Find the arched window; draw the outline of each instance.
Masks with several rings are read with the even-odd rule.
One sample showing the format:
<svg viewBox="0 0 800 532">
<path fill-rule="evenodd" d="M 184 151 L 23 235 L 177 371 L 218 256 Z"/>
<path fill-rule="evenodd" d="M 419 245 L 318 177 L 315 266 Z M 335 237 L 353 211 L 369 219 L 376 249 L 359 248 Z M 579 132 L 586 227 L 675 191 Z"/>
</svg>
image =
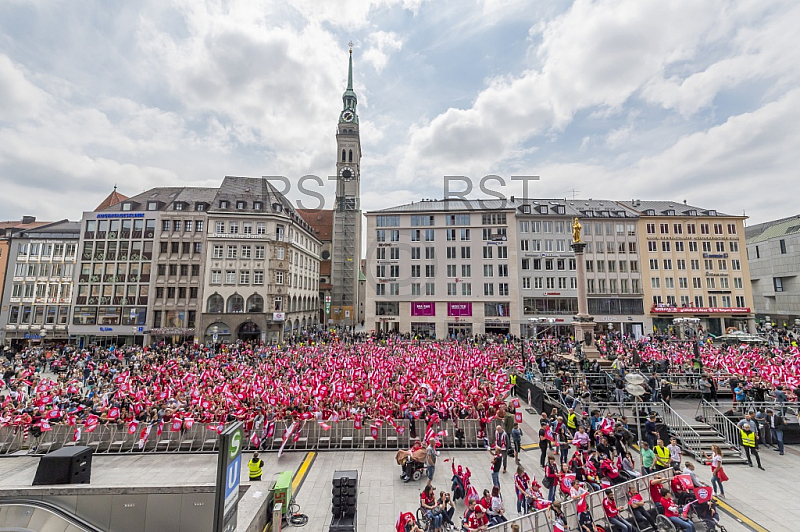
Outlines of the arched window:
<svg viewBox="0 0 800 532">
<path fill-rule="evenodd" d="M 240 313 L 244 311 L 244 298 L 236 293 L 228 298 L 227 305 L 227 313 Z"/>
<path fill-rule="evenodd" d="M 260 313 L 264 311 L 264 301 L 262 297 L 258 294 L 254 294 L 248 298 L 247 303 L 247 313 Z"/>
<path fill-rule="evenodd" d="M 343 148 L 342 153 L 342 162 L 345 162 L 346 160 L 346 152 Z"/>
<path fill-rule="evenodd" d="M 224 301 L 222 297 L 218 294 L 214 294 L 208 298 L 207 303 L 207 313 L 222 313 L 224 308 Z"/>
<path fill-rule="evenodd" d="M 352 149 L 350 150 L 349 151 L 349 162 L 352 162 L 353 160 L 353 153 Z"/>
</svg>

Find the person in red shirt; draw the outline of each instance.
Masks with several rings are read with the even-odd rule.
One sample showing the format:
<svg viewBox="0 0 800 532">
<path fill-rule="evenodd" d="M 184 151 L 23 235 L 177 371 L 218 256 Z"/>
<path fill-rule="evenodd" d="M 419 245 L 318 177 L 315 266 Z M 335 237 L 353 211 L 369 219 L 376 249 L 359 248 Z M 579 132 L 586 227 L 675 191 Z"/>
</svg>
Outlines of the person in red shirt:
<svg viewBox="0 0 800 532">
<path fill-rule="evenodd" d="M 680 509 L 677 504 L 672 498 L 670 491 L 666 488 L 662 488 L 660 493 L 661 497 L 661 503 L 664 508 L 664 515 L 676 526 L 687 532 L 695 532 L 694 524 L 689 519 L 683 519 L 680 515 Z"/>
<path fill-rule="evenodd" d="M 650 482 L 649 488 L 651 496 L 651 499 L 654 504 L 661 504 L 661 496 L 662 484 L 667 480 L 659 475 L 656 475 Z"/>
<path fill-rule="evenodd" d="M 443 516 L 439 513 L 434 514 L 434 512 L 438 506 L 432 486 L 428 485 L 423 490 L 420 495 L 420 502 L 422 507 L 427 514 L 428 519 L 431 520 L 432 528 L 433 532 L 441 532 L 443 525 Z"/>
<path fill-rule="evenodd" d="M 469 517 L 467 521 L 467 528 L 468 532 L 481 532 L 488 529 L 488 519 L 486 516 L 486 510 L 482 505 L 478 504 L 474 507 L 474 512 Z"/>
<path fill-rule="evenodd" d="M 656 530 L 656 524 L 654 519 L 646 509 L 643 497 L 640 493 L 637 486 L 633 485 L 628 492 L 628 504 L 636 520 L 647 522 L 653 530 Z"/>
<path fill-rule="evenodd" d="M 603 508 L 609 523 L 619 528 L 624 532 L 633 532 L 634 530 L 632 525 L 619 516 L 619 511 L 614 500 L 613 495 L 609 490 L 606 494 L 606 496 L 603 501 Z"/>
</svg>

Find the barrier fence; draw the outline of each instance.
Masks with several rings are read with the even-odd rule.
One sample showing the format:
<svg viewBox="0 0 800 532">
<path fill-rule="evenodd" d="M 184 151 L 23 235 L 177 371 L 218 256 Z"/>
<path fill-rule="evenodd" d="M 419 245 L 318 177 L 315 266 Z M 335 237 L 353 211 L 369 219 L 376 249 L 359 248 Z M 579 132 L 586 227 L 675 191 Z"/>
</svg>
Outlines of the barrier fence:
<svg viewBox="0 0 800 532">
<path fill-rule="evenodd" d="M 93 432 L 88 432 L 84 425 L 79 425 L 81 430 L 79 439 L 75 439 L 76 427 L 52 424 L 52 429 L 37 437 L 17 426 L 0 427 L 0 454 L 11 454 L 26 451 L 30 454 L 44 454 L 62 447 L 74 445 L 85 445 L 93 448 L 95 453 L 176 452 L 216 451 L 217 433 L 205 423 L 195 423 L 190 428 L 173 431 L 169 423 L 165 423 L 159 436 L 157 424 L 151 425 L 149 434 L 146 439 L 142 439 L 142 430 L 147 426 L 141 424 L 131 433 L 127 424 L 113 424 L 97 425 Z M 394 420 L 399 430 L 385 422 L 379 427 L 366 420 L 362 422 L 362 428 L 356 429 L 354 420 L 326 421 L 330 428 L 326 431 L 315 419 L 298 423 L 294 432 L 287 439 L 285 450 L 306 449 L 318 450 L 331 449 L 384 449 L 389 450 L 408 449 L 414 441 L 408 419 Z M 476 419 L 458 420 L 459 436 L 463 430 L 463 438 L 457 438 L 455 424 L 449 420 L 438 423 L 434 428 L 445 449 L 474 449 L 483 448 L 483 442 L 477 438 L 482 423 Z M 278 450 L 283 443 L 283 436 L 292 422 L 278 421 L 270 438 L 261 441 L 262 427 L 254 432 L 259 438 L 258 446 L 264 450 Z M 426 429 L 426 421 L 416 419 L 415 436 L 423 439 Z M 248 439 L 248 445 L 255 450 L 255 442 Z M 377 437 L 373 437 L 373 430 L 377 430 Z M 491 435 L 491 430 L 483 430 Z"/>
<path fill-rule="evenodd" d="M 595 523 L 603 525 L 606 530 L 612 530 L 603 510 L 602 502 L 608 492 L 612 493 L 620 511 L 620 516 L 635 522 L 633 514 L 627 504 L 623 504 L 622 501 L 627 501 L 627 494 L 631 488 L 637 489 L 645 503 L 645 508 L 649 510 L 655 507 L 650 494 L 650 482 L 658 475 L 669 480 L 676 474 L 671 468 L 662 471 L 637 478 L 597 492 L 591 492 L 586 496 L 587 509 L 591 514 Z M 548 515 L 547 510 L 540 510 L 489 528 L 488 530 L 494 532 L 512 532 L 512 525 L 517 524 L 520 532 L 553 532 L 553 521 Z M 577 501 L 569 500 L 562 503 L 562 510 L 567 521 L 565 530 L 579 530 L 577 507 Z M 668 481 L 665 487 L 669 487 Z"/>
</svg>

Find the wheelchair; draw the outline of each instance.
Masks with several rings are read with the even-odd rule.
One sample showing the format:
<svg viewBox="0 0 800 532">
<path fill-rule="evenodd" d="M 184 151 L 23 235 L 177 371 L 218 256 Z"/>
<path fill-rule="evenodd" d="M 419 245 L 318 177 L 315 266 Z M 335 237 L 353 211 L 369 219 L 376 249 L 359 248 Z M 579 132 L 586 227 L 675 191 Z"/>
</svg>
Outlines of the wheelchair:
<svg viewBox="0 0 800 532">
<path fill-rule="evenodd" d="M 706 517 L 700 517 L 693 505 L 688 515 L 688 517 L 694 525 L 697 532 L 727 532 L 726 528 L 710 516 Z M 660 513 L 656 517 L 657 532 L 677 532 L 678 528 L 664 515 Z"/>
<path fill-rule="evenodd" d="M 426 467 L 424 463 L 410 459 L 402 466 L 402 470 L 401 477 L 405 483 L 411 480 L 418 481 L 422 477 Z"/>
</svg>

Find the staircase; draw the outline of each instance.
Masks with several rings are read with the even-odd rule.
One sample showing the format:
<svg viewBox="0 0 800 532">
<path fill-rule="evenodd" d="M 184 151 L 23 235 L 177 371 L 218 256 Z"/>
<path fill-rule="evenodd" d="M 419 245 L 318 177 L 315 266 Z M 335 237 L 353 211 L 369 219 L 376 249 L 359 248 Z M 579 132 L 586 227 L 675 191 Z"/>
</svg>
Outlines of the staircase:
<svg viewBox="0 0 800 532">
<path fill-rule="evenodd" d="M 669 406 L 664 403 L 664 420 L 673 436 L 678 438 L 685 453 L 692 455 L 696 461 L 703 463 L 707 461 L 703 454 L 711 454 L 711 445 L 718 445 L 722 451 L 723 457 L 723 464 L 727 465 L 736 464 L 744 464 L 748 463 L 742 456 L 738 445 L 729 441 L 711 424 L 697 421 L 693 419 L 688 421 Z"/>
</svg>

